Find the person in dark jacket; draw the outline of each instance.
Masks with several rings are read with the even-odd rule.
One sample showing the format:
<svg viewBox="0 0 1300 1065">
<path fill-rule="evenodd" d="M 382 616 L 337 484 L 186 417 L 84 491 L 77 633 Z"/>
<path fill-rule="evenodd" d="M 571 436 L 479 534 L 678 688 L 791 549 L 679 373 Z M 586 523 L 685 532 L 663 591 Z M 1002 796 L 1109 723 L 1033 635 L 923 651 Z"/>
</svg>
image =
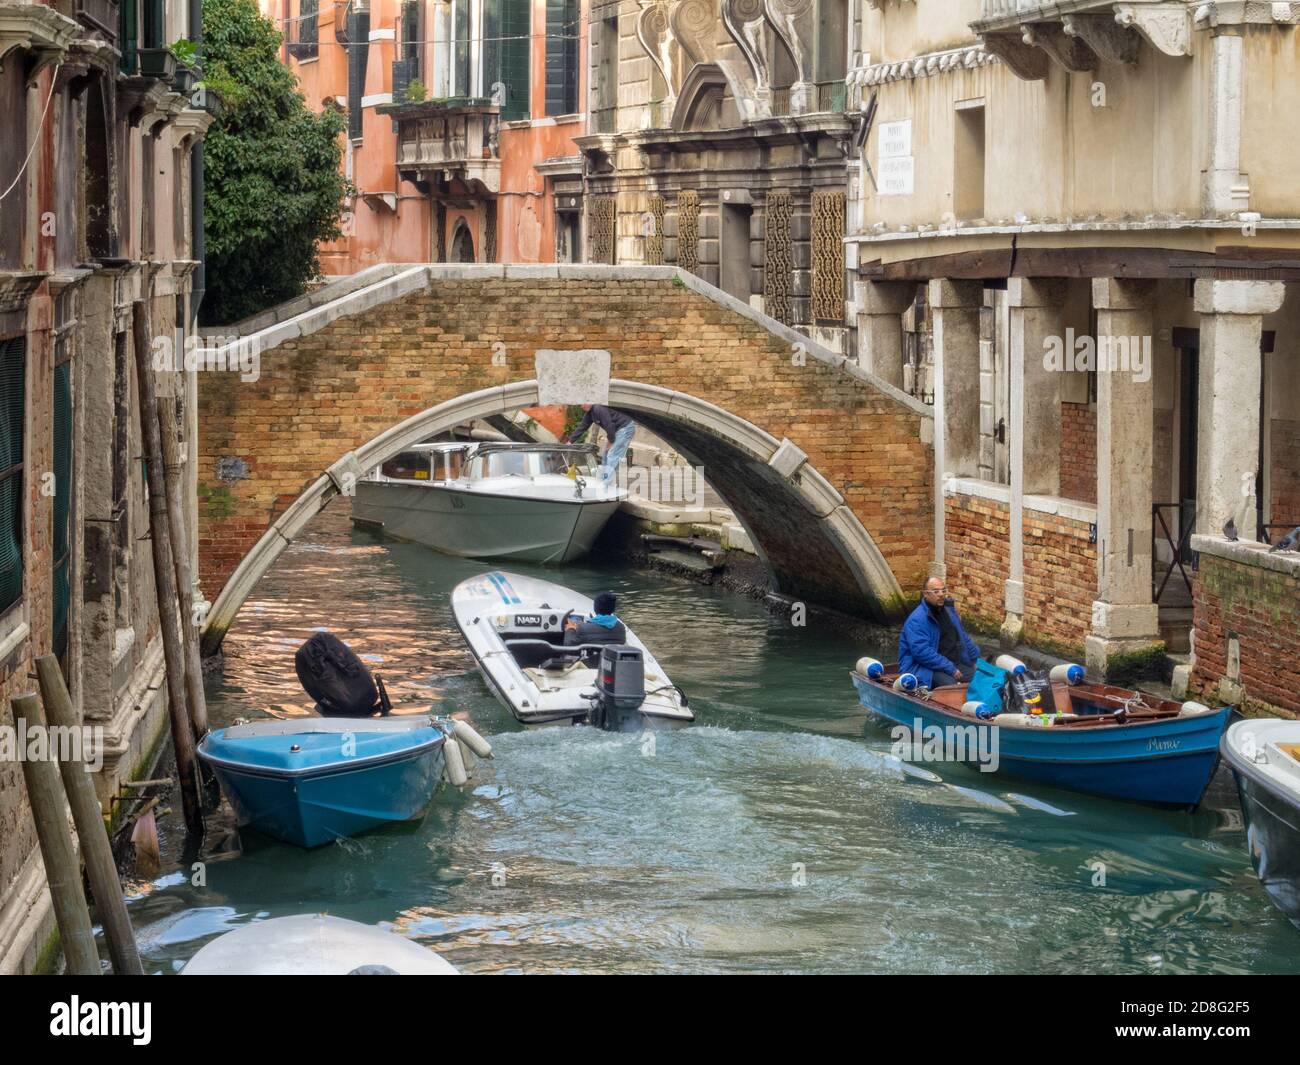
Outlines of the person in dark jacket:
<svg viewBox="0 0 1300 1065">
<path fill-rule="evenodd" d="M 563 437 L 562 442 L 568 443 L 583 436 L 593 424 L 599 425 L 610 441 L 602 460 L 602 479 L 606 486 L 614 478 L 636 432 L 636 426 L 632 419 L 622 412 L 601 404 L 582 404 L 585 416 L 573 431 Z"/>
<path fill-rule="evenodd" d="M 594 614 L 584 620 L 577 615 L 572 615 L 566 620 L 564 646 L 576 646 L 584 644 L 622 644 L 626 642 L 626 628 L 616 615 L 616 597 L 611 592 L 603 592 L 594 597 Z"/>
<path fill-rule="evenodd" d="M 965 632 L 952 599 L 947 596 L 946 584 L 941 577 L 931 577 L 926 581 L 921 602 L 905 622 L 899 640 L 899 662 L 901 671 L 913 673 L 922 685 L 933 688 L 966 682 L 971 679 L 981 650 Z"/>
</svg>

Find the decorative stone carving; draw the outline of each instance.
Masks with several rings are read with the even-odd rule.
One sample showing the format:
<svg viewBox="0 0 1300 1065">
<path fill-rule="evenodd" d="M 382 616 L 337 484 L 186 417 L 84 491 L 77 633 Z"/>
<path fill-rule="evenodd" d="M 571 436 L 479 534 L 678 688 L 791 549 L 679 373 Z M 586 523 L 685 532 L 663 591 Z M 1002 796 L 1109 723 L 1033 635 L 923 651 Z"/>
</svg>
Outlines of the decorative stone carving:
<svg viewBox="0 0 1300 1065">
<path fill-rule="evenodd" d="M 931 75 L 930 60 L 934 60 L 934 72 L 943 73 L 954 70 L 971 69 L 997 61 L 997 57 L 985 51 L 983 44 L 916 58 L 926 60 L 919 74 L 913 74 L 914 61 L 902 63 L 886 63 L 856 68 L 849 72 L 847 83 L 854 87 L 867 87 L 893 81 Z"/>
<path fill-rule="evenodd" d="M 983 35 L 985 49 L 996 55 L 1019 77 L 1024 80 L 1044 80 L 1048 74 L 1050 61 L 1044 51 L 1030 44 L 1026 44 L 1021 34 L 998 32 Z"/>
<path fill-rule="evenodd" d="M 708 0 L 678 0 L 669 8 L 668 22 L 671 33 L 693 64 L 710 61 L 715 53 L 714 36 L 717 25 L 717 12 L 714 4 Z"/>
<path fill-rule="evenodd" d="M 791 299 L 793 261 L 792 256 L 791 225 L 793 206 L 791 193 L 784 191 L 768 192 L 766 199 L 763 296 L 765 313 L 786 325 L 793 325 L 793 311 Z"/>
<path fill-rule="evenodd" d="M 664 265 L 664 234 L 666 215 L 666 204 L 662 195 L 652 195 L 648 200 L 649 225 L 645 234 L 645 261 L 647 265 Z"/>
<path fill-rule="evenodd" d="M 593 263 L 610 264 L 615 263 L 616 239 L 616 204 L 614 195 L 591 196 L 590 205 L 588 248 L 588 260 Z"/>
<path fill-rule="evenodd" d="M 1170 2 L 1149 4 L 1119 3 L 1115 5 L 1115 19 L 1121 26 L 1134 28 L 1154 47 L 1165 54 L 1172 56 L 1188 56 L 1192 54 L 1191 8 L 1185 2 Z"/>
<path fill-rule="evenodd" d="M 1096 69 L 1099 63 L 1098 56 L 1083 38 L 1066 34 L 1061 24 L 1041 23 L 1024 27 L 1023 39 L 1027 44 L 1039 46 L 1055 61 L 1066 70 L 1072 72 L 1090 72 Z"/>
<path fill-rule="evenodd" d="M 639 0 L 641 10 L 636 23 L 636 34 L 639 42 L 664 81 L 667 94 L 662 102 L 664 113 L 671 114 L 674 107 L 681 80 L 681 66 L 678 46 L 672 35 L 668 18 L 668 4 L 663 0 Z"/>
<path fill-rule="evenodd" d="M 764 37 L 765 14 L 763 0 L 722 0 L 723 22 L 728 33 L 744 57 L 751 77 L 750 93 L 754 102 L 754 111 L 757 116 L 766 117 L 771 115 L 771 79 L 767 59 Z"/>
<path fill-rule="evenodd" d="M 79 24 L 55 11 L 53 7 L 30 3 L 0 3 L 0 69 L 13 50 L 20 49 L 35 57 L 27 76 L 32 79 L 44 67 L 61 59 L 81 31 Z"/>
<path fill-rule="evenodd" d="M 678 195 L 677 216 L 678 246 L 677 263 L 682 269 L 692 273 L 699 272 L 699 214 L 700 204 L 698 191 L 684 190 Z"/>
<path fill-rule="evenodd" d="M 1063 19 L 1063 29 L 1065 34 L 1082 40 L 1102 59 L 1130 64 L 1137 63 L 1141 37 L 1133 30 L 1118 24 L 1112 14 L 1102 15 L 1066 15 Z"/>
<path fill-rule="evenodd" d="M 824 191 L 814 193 L 812 199 L 812 316 L 814 321 L 828 321 L 842 324 L 845 312 L 844 271 L 845 194 L 841 192 Z"/>
<path fill-rule="evenodd" d="M 769 22 L 792 56 L 796 70 L 796 82 L 791 88 L 791 114 L 805 114 L 814 103 L 815 89 L 811 84 L 811 65 L 812 47 L 816 31 L 816 9 L 814 0 L 764 0 L 764 8 Z"/>
</svg>

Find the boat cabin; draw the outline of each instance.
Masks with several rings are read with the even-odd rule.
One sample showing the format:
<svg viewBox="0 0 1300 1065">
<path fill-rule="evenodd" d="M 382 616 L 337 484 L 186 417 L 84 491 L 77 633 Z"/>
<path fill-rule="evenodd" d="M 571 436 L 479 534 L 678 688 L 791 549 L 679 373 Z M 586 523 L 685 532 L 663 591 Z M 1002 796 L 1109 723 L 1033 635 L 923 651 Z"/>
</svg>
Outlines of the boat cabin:
<svg viewBox="0 0 1300 1065">
<path fill-rule="evenodd" d="M 595 448 L 590 445 L 548 445 L 465 442 L 435 442 L 416 445 L 384 462 L 370 477 L 376 481 L 419 481 L 424 482 L 475 481 L 508 476 L 535 478 L 543 476 L 565 476 L 572 466 L 580 476 L 596 476 L 599 465 Z"/>
</svg>

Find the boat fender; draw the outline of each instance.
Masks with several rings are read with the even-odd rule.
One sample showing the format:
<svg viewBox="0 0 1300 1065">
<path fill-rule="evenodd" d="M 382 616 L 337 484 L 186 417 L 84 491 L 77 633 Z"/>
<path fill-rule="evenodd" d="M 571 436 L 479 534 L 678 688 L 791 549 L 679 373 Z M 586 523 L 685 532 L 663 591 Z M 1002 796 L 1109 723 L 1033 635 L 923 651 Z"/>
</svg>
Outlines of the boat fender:
<svg viewBox="0 0 1300 1065">
<path fill-rule="evenodd" d="M 456 720 L 453 726 L 453 735 L 476 755 L 482 758 L 492 758 L 492 748 L 489 742 L 471 726 L 467 722 Z"/>
<path fill-rule="evenodd" d="M 1027 668 L 1024 663 L 1010 655 L 1002 654 L 997 657 L 995 661 L 996 666 L 1010 673 L 1021 673 L 1026 672 Z"/>
<path fill-rule="evenodd" d="M 1022 727 L 1035 727 L 1039 725 L 1041 718 L 1033 715 L 1013 713 L 1003 713 L 995 716 L 994 723 L 1001 726 Z"/>
<path fill-rule="evenodd" d="M 448 737 L 444 744 L 445 772 L 447 779 L 453 786 L 460 787 L 467 783 L 468 778 L 461 749 L 457 740 Z"/>
<path fill-rule="evenodd" d="M 1084 667 L 1071 663 L 1058 665 L 1052 668 L 1049 675 L 1052 683 L 1066 684 L 1073 686 L 1083 682 L 1086 674 Z"/>
<path fill-rule="evenodd" d="M 1210 706 L 1191 700 L 1183 702 L 1178 717 L 1192 717 L 1212 714 L 1215 712 Z"/>
<path fill-rule="evenodd" d="M 856 664 L 856 671 L 860 674 L 872 680 L 881 680 L 884 674 L 884 665 L 879 661 L 870 657 L 861 657 Z"/>
<path fill-rule="evenodd" d="M 914 692 L 918 687 L 918 680 L 915 675 L 908 673 L 903 673 L 894 681 L 893 688 L 896 692 L 909 693 Z"/>
<path fill-rule="evenodd" d="M 962 713 L 984 720 L 989 720 L 996 716 L 998 712 L 987 704 L 980 701 L 970 701 L 963 704 Z"/>
</svg>

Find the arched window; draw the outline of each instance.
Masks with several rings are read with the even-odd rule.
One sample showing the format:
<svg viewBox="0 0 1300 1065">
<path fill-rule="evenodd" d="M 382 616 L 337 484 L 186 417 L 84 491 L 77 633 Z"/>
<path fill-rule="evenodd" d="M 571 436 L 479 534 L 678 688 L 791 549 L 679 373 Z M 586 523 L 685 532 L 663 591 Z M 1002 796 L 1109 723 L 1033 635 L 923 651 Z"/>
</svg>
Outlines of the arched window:
<svg viewBox="0 0 1300 1065">
<path fill-rule="evenodd" d="M 458 263 L 472 263 L 476 261 L 473 238 L 468 225 L 463 218 L 457 221 L 453 234 L 450 261 Z"/>
</svg>

